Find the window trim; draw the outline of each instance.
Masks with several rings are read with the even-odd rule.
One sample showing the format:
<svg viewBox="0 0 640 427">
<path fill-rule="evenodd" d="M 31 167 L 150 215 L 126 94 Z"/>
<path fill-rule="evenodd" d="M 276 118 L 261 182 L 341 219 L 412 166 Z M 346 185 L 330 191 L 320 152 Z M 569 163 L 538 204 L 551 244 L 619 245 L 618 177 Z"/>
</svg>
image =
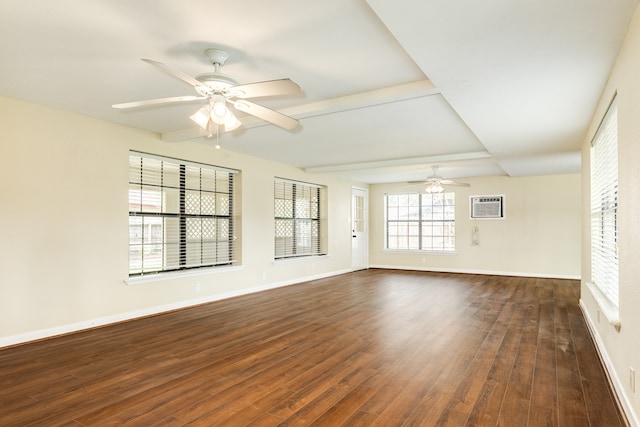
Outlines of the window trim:
<svg viewBox="0 0 640 427">
<path fill-rule="evenodd" d="M 439 193 L 406 192 L 398 193 L 384 193 L 384 247 L 382 251 L 392 253 L 405 253 L 444 255 L 456 255 L 456 240 L 455 227 L 456 223 L 455 212 L 455 192 L 451 191 Z M 391 220 L 389 218 L 389 196 L 410 196 L 417 195 L 419 199 L 418 204 L 418 219 L 415 220 L 403 219 L 396 222 L 414 222 L 418 224 L 418 249 L 414 248 L 401 249 L 389 247 L 389 225 Z M 443 249 L 434 249 L 432 244 L 429 249 L 421 249 L 423 246 L 423 229 L 424 223 L 432 223 L 435 222 L 445 222 L 453 224 L 453 235 L 441 236 L 444 239 L 453 238 L 453 245 L 452 249 L 445 249 L 443 244 Z M 446 199 L 445 195 L 451 195 L 453 198 L 453 203 L 449 206 L 453 206 L 453 219 L 447 220 L 427 220 L 422 218 L 423 202 L 423 197 L 428 196 L 432 198 L 438 194 L 442 194 L 444 199 Z M 432 201 L 431 207 L 434 206 Z M 443 207 L 447 205 L 443 204 Z"/>
<path fill-rule="evenodd" d="M 590 280 L 586 283 L 589 290 L 609 322 L 618 330 L 620 329 L 619 308 L 619 258 L 618 254 L 619 228 L 619 204 L 618 131 L 616 94 L 615 93 L 591 141 L 589 155 L 590 163 L 589 178 L 590 206 L 589 210 L 590 214 Z M 614 136 L 603 132 L 616 132 Z M 601 168 L 607 168 L 602 174 Z M 613 231 L 607 228 L 613 225 Z M 598 233 L 601 237 L 597 238 Z"/>
<path fill-rule="evenodd" d="M 274 214 L 274 250 L 273 261 L 280 264 L 290 261 L 326 256 L 324 237 L 323 202 L 326 198 L 323 193 L 326 192 L 326 187 L 322 185 L 294 180 L 280 177 L 274 177 L 273 186 L 274 192 L 273 196 L 274 206 L 273 210 Z M 315 204 L 310 201 L 309 212 L 315 212 L 315 216 L 310 215 L 303 217 L 297 217 L 298 210 L 296 207 L 298 187 L 302 187 L 302 189 L 315 191 Z M 313 234 L 314 226 L 312 225 L 310 234 L 311 242 L 311 251 L 307 252 L 298 253 L 297 238 L 298 230 L 297 223 L 303 224 L 309 221 L 315 225 L 317 236 Z M 292 225 L 291 229 L 292 235 L 290 252 L 278 240 L 278 221 L 291 221 Z M 291 201 L 291 216 L 277 216 L 278 206 L 278 200 Z M 292 185 L 292 191 L 291 198 L 277 198 L 278 185 Z M 283 250 L 286 251 L 281 255 L 278 253 Z M 282 191 L 287 191 L 283 187 Z M 315 237 L 318 241 L 313 241 Z"/>
<path fill-rule="evenodd" d="M 161 275 L 165 277 L 191 272 L 234 267 L 238 265 L 236 236 L 237 216 L 235 203 L 237 187 L 237 175 L 240 171 L 202 163 L 130 150 L 128 154 L 129 164 L 129 183 L 128 187 L 129 201 L 129 258 L 128 275 L 129 281 L 140 282 L 144 278 Z M 189 220 L 214 220 L 214 238 L 206 239 L 200 236 L 200 260 L 196 263 L 188 254 L 188 246 L 196 241 L 189 237 Z M 145 238 L 144 231 L 139 238 L 131 235 L 132 218 L 140 218 L 143 224 L 145 219 L 158 218 L 161 224 L 162 235 L 160 243 Z M 134 269 L 131 256 L 133 246 L 138 247 L 142 253 L 148 248 L 160 245 L 162 253 L 158 266 L 145 267 L 144 260 L 140 260 L 140 267 Z M 214 199 L 214 211 L 209 213 L 203 212 L 198 204 L 198 212 L 188 212 L 188 194 L 196 194 L 200 204 L 205 195 Z M 160 162 L 160 167 L 154 180 L 153 175 L 148 179 L 143 175 L 145 170 L 144 160 Z M 146 209 L 143 201 L 145 192 L 155 192 L 159 194 L 158 205 Z M 187 186 L 188 176 L 187 168 L 195 168 L 197 172 L 198 188 Z M 213 188 L 203 188 L 203 171 L 215 172 L 213 177 L 209 177 L 209 181 L 213 180 Z M 218 195 L 224 199 L 226 194 L 226 213 L 217 212 Z M 175 169 L 172 183 L 165 183 L 166 174 L 165 167 Z M 219 245 L 222 241 L 227 247 L 224 251 L 228 254 L 222 259 L 218 258 Z M 132 191 L 137 191 L 138 186 L 140 190 L 139 197 L 133 199 L 140 204 L 138 210 L 132 202 Z M 223 240 L 218 234 L 221 220 L 226 223 Z M 214 248 L 214 259 L 209 259 L 205 252 L 207 247 Z M 173 220 L 174 230 L 173 234 L 167 231 L 167 220 Z M 173 207 L 168 207 L 166 199 L 173 192 Z M 227 174 L 223 179 L 217 176 L 218 171 Z M 218 189 L 219 179 L 227 187 Z M 173 246 L 172 255 L 168 255 L 167 248 Z M 133 164 L 139 160 L 140 166 Z M 139 172 L 140 178 L 135 177 Z"/>
</svg>

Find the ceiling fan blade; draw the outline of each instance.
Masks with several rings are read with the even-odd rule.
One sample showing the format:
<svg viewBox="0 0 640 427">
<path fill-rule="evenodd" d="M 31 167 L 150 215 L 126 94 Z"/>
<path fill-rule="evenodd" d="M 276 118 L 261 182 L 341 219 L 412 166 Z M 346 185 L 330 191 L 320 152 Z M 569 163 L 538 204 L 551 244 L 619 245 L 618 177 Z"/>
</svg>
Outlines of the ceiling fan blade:
<svg viewBox="0 0 640 427">
<path fill-rule="evenodd" d="M 407 183 L 409 188 L 420 187 L 420 188 L 425 187 L 429 185 L 429 183 L 423 181 L 421 182 L 414 181 L 416 182 L 409 182 Z"/>
<path fill-rule="evenodd" d="M 283 128 L 289 130 L 296 128 L 299 124 L 298 120 L 271 109 L 249 101 L 243 100 L 239 101 L 233 102 L 234 107 L 240 111 L 245 112 Z"/>
<path fill-rule="evenodd" d="M 116 104 L 112 105 L 113 108 L 119 109 L 123 109 L 140 107 L 144 107 L 153 105 L 173 103 L 184 102 L 191 102 L 206 99 L 206 97 L 194 96 L 178 96 L 174 97 L 170 97 L 153 99 L 138 101 Z"/>
<path fill-rule="evenodd" d="M 175 77 L 181 80 L 194 87 L 201 87 L 205 86 L 199 81 L 193 77 L 183 72 L 165 64 L 152 60 L 143 58 L 142 61 L 146 62 L 152 65 L 157 67 L 166 73 Z"/>
<path fill-rule="evenodd" d="M 440 181 L 442 185 L 459 186 L 466 187 L 470 187 L 470 184 L 468 183 L 461 182 L 449 180 L 444 180 L 444 179 Z"/>
<path fill-rule="evenodd" d="M 249 98 L 284 95 L 291 95 L 301 93 L 301 89 L 296 83 L 289 79 L 278 79 L 280 80 L 275 80 L 252 83 L 241 85 L 237 85 L 230 89 L 230 96 L 243 99 Z"/>
</svg>

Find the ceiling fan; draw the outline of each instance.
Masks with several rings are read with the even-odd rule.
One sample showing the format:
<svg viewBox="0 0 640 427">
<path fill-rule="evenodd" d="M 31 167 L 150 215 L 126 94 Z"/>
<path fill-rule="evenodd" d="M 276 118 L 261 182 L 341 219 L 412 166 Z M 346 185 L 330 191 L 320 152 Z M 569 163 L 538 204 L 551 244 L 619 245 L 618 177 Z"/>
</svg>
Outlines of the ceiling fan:
<svg viewBox="0 0 640 427">
<path fill-rule="evenodd" d="M 220 73 L 220 67 L 224 65 L 229 55 L 225 51 L 218 49 L 209 49 L 204 52 L 209 58 L 214 67 L 214 73 L 206 73 L 193 77 L 163 63 L 148 59 L 141 60 L 158 68 L 162 71 L 185 82 L 193 87 L 197 95 L 178 96 L 130 102 L 112 105 L 113 108 L 122 109 L 143 107 L 161 104 L 186 103 L 204 100 L 206 104 L 189 117 L 208 133 L 209 138 L 218 130 L 218 126 L 224 126 L 224 131 L 231 131 L 242 125 L 229 107 L 254 116 L 288 130 L 292 130 L 298 126 L 298 120 L 281 113 L 248 100 L 254 98 L 285 95 L 293 95 L 301 93 L 300 87 L 290 79 L 284 79 L 265 81 L 239 85 L 235 80 L 228 76 Z"/>
<path fill-rule="evenodd" d="M 433 174 L 429 176 L 423 181 L 414 181 L 409 184 L 414 184 L 425 185 L 425 192 L 430 193 L 440 193 L 444 191 L 444 186 L 457 186 L 468 187 L 471 185 L 468 183 L 461 182 L 445 179 L 442 176 L 438 175 L 438 166 L 432 166 Z"/>
</svg>

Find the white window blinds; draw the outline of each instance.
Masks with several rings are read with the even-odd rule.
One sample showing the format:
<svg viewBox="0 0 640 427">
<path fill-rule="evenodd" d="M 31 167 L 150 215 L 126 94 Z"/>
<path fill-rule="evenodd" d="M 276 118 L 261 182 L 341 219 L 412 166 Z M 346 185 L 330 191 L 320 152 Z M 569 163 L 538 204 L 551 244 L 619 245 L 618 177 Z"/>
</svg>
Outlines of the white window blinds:
<svg viewBox="0 0 640 427">
<path fill-rule="evenodd" d="M 619 304 L 618 285 L 618 169 L 618 145 L 617 106 L 614 98 L 594 138 L 590 152 L 591 228 L 591 280 L 608 300 L 617 308 Z"/>
<path fill-rule="evenodd" d="M 129 152 L 129 276 L 231 264 L 235 263 L 234 224 L 234 206 L 233 199 L 236 171 L 212 166 L 134 152 Z"/>
<path fill-rule="evenodd" d="M 275 230 L 275 259 L 316 255 L 321 255 L 321 192 L 325 188 L 316 185 L 277 178 L 274 181 L 274 208 Z"/>
</svg>

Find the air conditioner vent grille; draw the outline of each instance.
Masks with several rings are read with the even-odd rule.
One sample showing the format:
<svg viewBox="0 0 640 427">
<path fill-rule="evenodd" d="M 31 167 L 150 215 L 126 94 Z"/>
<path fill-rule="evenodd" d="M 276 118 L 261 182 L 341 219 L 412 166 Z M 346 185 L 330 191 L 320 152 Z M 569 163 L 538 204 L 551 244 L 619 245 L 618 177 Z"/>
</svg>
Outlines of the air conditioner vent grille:
<svg viewBox="0 0 640 427">
<path fill-rule="evenodd" d="M 470 196 L 470 216 L 474 219 L 500 219 L 504 218 L 504 196 L 500 195 L 493 195 L 489 196 Z"/>
</svg>

